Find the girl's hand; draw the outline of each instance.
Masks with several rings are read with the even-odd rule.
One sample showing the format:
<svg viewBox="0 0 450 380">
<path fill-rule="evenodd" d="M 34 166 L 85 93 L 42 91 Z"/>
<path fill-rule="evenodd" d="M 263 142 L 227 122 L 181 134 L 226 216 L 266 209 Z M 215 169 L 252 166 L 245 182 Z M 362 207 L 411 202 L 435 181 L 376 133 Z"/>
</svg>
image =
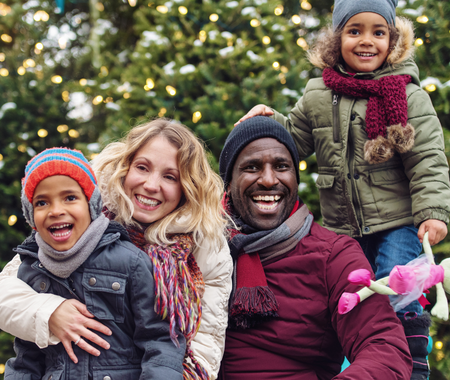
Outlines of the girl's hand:
<svg viewBox="0 0 450 380">
<path fill-rule="evenodd" d="M 446 223 L 442 222 L 443 221 L 433 219 L 429 219 L 421 223 L 418 232 L 418 238 L 422 244 L 424 235 L 428 230 L 428 237 L 430 245 L 434 245 L 438 243 L 443 240 L 446 236 L 448 231 Z"/>
<path fill-rule="evenodd" d="M 49 329 L 56 337 L 60 339 L 69 356 L 74 363 L 79 362 L 72 348 L 72 342 L 77 342 L 78 347 L 84 350 L 90 354 L 96 356 L 100 356 L 100 351 L 95 348 L 86 342 L 85 338 L 105 349 L 109 349 L 110 344 L 93 332 L 88 329 L 92 329 L 100 332 L 106 335 L 112 335 L 111 330 L 99 322 L 93 319 L 94 317 L 87 309 L 85 305 L 75 299 L 71 299 L 65 301 L 54 311 L 49 320 Z"/>
<path fill-rule="evenodd" d="M 245 115 L 237 122 L 233 125 L 236 126 L 243 121 L 252 117 L 257 116 L 270 116 L 274 114 L 273 110 L 267 106 L 263 104 L 258 104 L 260 105 L 255 106 Z"/>
</svg>

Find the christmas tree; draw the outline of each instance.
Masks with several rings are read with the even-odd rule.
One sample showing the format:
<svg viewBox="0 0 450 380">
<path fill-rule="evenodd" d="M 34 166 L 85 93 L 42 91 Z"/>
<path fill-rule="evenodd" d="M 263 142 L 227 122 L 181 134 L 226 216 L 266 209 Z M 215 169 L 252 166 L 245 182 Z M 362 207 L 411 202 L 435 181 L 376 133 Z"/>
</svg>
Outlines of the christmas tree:
<svg viewBox="0 0 450 380">
<path fill-rule="evenodd" d="M 36 153 L 48 147 L 59 146 L 77 147 L 91 158 L 108 143 L 121 137 L 134 125 L 155 117 L 168 117 L 187 125 L 204 141 L 210 152 L 211 165 L 216 169 L 221 147 L 234 123 L 256 104 L 265 103 L 286 115 L 301 95 L 309 79 L 322 74 L 306 60 L 306 52 L 314 42 L 321 27 L 330 22 L 333 0 L 289 0 L 283 1 L 261 0 L 208 0 L 162 1 L 122 0 L 22 1 L 3 0 L 0 7 L 0 117 L 2 136 L 0 147 L 0 260 L 4 265 L 14 254 L 11 250 L 31 232 L 22 215 L 20 201 L 20 182 L 26 162 Z M 449 2 L 416 0 L 399 2 L 397 13 L 413 19 L 416 27 L 416 55 L 423 86 L 430 94 L 444 128 L 448 157 L 450 146 L 449 71 L 450 51 L 449 29 L 450 9 Z M 435 346 L 430 356 L 433 377 L 450 367 L 448 355 L 450 332 L 448 324 L 435 321 L 433 328 Z M 317 165 L 313 156 L 301 163 L 300 195 L 320 222 L 320 211 L 315 183 Z M 0 333 L 0 364 L 12 355 L 10 339 L 5 333 Z M 444 243 L 434 248 L 437 263 L 450 252 L 450 243 Z"/>
</svg>

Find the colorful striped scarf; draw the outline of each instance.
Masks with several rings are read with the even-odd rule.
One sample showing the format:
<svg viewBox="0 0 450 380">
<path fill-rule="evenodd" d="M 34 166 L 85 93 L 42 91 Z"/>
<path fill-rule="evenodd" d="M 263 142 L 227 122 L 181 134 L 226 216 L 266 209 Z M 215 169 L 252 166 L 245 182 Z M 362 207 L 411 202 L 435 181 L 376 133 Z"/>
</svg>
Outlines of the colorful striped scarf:
<svg viewBox="0 0 450 380">
<path fill-rule="evenodd" d="M 174 344 L 179 347 L 176 331 L 177 326 L 186 339 L 186 350 L 183 365 L 183 380 L 209 380 L 209 374 L 196 359 L 191 348 L 191 343 L 199 328 L 202 314 L 201 301 L 205 288 L 202 274 L 192 253 L 194 246 L 192 234 L 174 234 L 167 237 L 175 243 L 159 245 L 146 243 L 144 229 L 127 226 L 127 231 L 133 244 L 148 254 L 152 262 L 155 285 L 155 311 L 164 319 L 168 319 L 170 326 L 170 335 Z M 113 214 L 106 210 L 105 214 L 110 218 L 114 218 Z"/>
</svg>

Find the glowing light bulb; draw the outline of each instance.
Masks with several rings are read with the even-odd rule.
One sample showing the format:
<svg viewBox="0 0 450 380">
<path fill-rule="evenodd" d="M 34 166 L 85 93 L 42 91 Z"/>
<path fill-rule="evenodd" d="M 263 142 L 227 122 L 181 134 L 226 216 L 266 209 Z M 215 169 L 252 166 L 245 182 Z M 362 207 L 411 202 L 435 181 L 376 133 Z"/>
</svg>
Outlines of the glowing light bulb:
<svg viewBox="0 0 450 380">
<path fill-rule="evenodd" d="M 296 44 L 305 50 L 308 50 L 309 47 L 305 39 L 301 37 L 299 38 L 298 38 L 296 43 L 298 43 Z"/>
<path fill-rule="evenodd" d="M 299 164 L 299 170 L 302 171 L 306 170 L 307 166 L 307 165 L 306 161 L 301 161 Z"/>
<path fill-rule="evenodd" d="M 2 34 L 0 38 L 1 38 L 1 40 L 7 43 L 13 42 L 12 41 L 12 37 L 10 35 L 6 34 Z"/>
<path fill-rule="evenodd" d="M 250 21 L 250 25 L 253 27 L 257 27 L 261 24 L 259 20 L 257 19 L 253 19 Z"/>
<path fill-rule="evenodd" d="M 37 135 L 42 138 L 46 137 L 48 135 L 48 131 L 44 129 L 40 129 L 39 131 L 38 129 Z"/>
<path fill-rule="evenodd" d="M 192 119 L 193 123 L 196 123 L 201 119 L 202 115 L 200 111 L 197 111 L 193 113 Z"/>
<path fill-rule="evenodd" d="M 21 66 L 17 69 L 18 74 L 22 76 L 23 75 L 27 72 L 26 71 L 25 67 Z"/>
<path fill-rule="evenodd" d="M 56 84 L 62 83 L 63 80 L 61 76 L 57 75 L 54 75 L 51 79 L 52 82 Z"/>
<path fill-rule="evenodd" d="M 423 41 L 421 38 L 417 38 L 414 43 L 415 46 L 419 46 L 423 45 L 424 42 Z"/>
<path fill-rule="evenodd" d="M 429 92 L 434 92 L 436 89 L 436 85 L 434 84 L 429 84 L 425 86 L 425 89 Z"/>
<path fill-rule="evenodd" d="M 272 65 L 274 69 L 278 70 L 280 67 L 280 66 L 279 62 L 275 61 Z"/>
<path fill-rule="evenodd" d="M 15 215 L 10 215 L 8 219 L 8 224 L 9 226 L 13 226 L 17 221 L 17 216 Z"/>
<path fill-rule="evenodd" d="M 301 3 L 301 8 L 305 10 L 311 10 L 312 6 L 308 1 L 303 0 Z"/>
<path fill-rule="evenodd" d="M 164 5 L 160 5 L 156 7 L 156 10 L 161 13 L 164 14 L 166 14 L 168 11 L 168 7 Z"/>
<path fill-rule="evenodd" d="M 291 19 L 293 23 L 297 25 L 301 23 L 301 19 L 300 16 L 296 15 L 293 15 Z"/>
<path fill-rule="evenodd" d="M 417 17 L 416 21 L 420 23 L 423 23 L 424 24 L 428 22 L 429 20 L 427 16 L 423 15 L 418 17 Z"/>
<path fill-rule="evenodd" d="M 101 95 L 97 95 L 92 101 L 93 104 L 96 105 L 100 104 L 103 100 L 103 97 Z"/>
<path fill-rule="evenodd" d="M 218 14 L 214 13 L 212 14 L 211 14 L 209 18 L 211 22 L 217 22 L 219 18 Z"/>
<path fill-rule="evenodd" d="M 69 129 L 68 125 L 62 124 L 63 125 L 58 125 L 57 130 L 59 133 L 63 133 L 67 131 Z"/>
<path fill-rule="evenodd" d="M 153 80 L 151 78 L 147 78 L 146 81 L 146 85 L 149 89 L 153 89 L 155 85 Z"/>
<path fill-rule="evenodd" d="M 5 68 L 1 68 L 0 71 L 0 75 L 4 77 L 8 76 L 9 75 L 9 71 Z"/>
<path fill-rule="evenodd" d="M 167 87 L 166 85 L 166 90 L 169 94 L 171 96 L 175 96 L 176 94 L 176 89 L 172 86 L 168 85 Z"/>
<path fill-rule="evenodd" d="M 78 138 L 79 136 L 79 132 L 77 130 L 71 129 L 68 131 L 68 135 L 73 138 Z"/>
<path fill-rule="evenodd" d="M 179 6 L 178 9 L 179 13 L 183 15 L 186 15 L 188 13 L 188 9 L 184 6 Z"/>
<path fill-rule="evenodd" d="M 283 13 L 284 9 L 283 5 L 278 5 L 274 10 L 274 14 L 277 16 L 279 16 Z"/>
<path fill-rule="evenodd" d="M 270 44 L 271 40 L 269 36 L 264 36 L 262 39 L 263 44 Z"/>
<path fill-rule="evenodd" d="M 68 102 L 70 100 L 70 96 L 69 91 L 63 91 L 61 95 L 64 102 Z"/>
<path fill-rule="evenodd" d="M 85 86 L 87 83 L 87 79 L 83 78 L 79 80 L 79 84 L 82 86 Z"/>
</svg>

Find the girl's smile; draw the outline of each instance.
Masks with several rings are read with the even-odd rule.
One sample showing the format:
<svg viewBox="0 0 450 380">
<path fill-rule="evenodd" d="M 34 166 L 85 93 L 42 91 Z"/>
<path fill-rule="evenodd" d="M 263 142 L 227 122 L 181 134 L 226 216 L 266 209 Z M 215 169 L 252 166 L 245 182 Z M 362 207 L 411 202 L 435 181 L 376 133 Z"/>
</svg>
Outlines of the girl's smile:
<svg viewBox="0 0 450 380">
<path fill-rule="evenodd" d="M 390 39 L 388 25 L 385 19 L 381 16 L 375 13 L 369 12 L 362 12 L 350 18 L 344 27 L 341 38 L 341 54 L 346 68 L 349 73 L 366 72 L 371 72 L 382 66 L 388 56 Z"/>
</svg>

